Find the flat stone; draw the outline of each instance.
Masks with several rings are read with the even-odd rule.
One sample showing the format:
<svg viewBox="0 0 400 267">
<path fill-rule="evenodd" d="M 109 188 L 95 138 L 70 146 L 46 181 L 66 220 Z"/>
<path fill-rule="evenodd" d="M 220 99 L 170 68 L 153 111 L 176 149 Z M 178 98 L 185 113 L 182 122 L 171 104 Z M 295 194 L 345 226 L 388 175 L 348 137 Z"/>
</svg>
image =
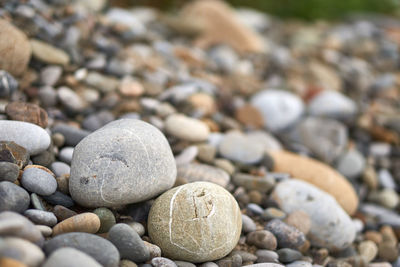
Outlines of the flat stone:
<svg viewBox="0 0 400 267">
<path fill-rule="evenodd" d="M 37 59 L 45 63 L 52 64 L 63 65 L 67 65 L 69 62 L 69 55 L 62 50 L 53 46 L 49 44 L 36 39 L 31 39 L 30 42 L 32 49 L 32 55 Z"/>
<path fill-rule="evenodd" d="M 30 242 L 20 238 L 10 237 L 5 237 L 0 247 L 0 255 L 9 253 L 16 256 L 17 260 L 31 267 L 35 267 L 39 266 L 45 260 L 45 256 L 41 249 L 36 245 Z"/>
<path fill-rule="evenodd" d="M 102 266 L 94 259 L 88 255 L 74 248 L 68 247 L 60 248 L 53 252 L 43 265 L 43 267 L 68 267 L 75 266 L 96 267 L 100 267 Z"/>
<path fill-rule="evenodd" d="M 82 111 L 86 106 L 87 105 L 85 101 L 74 91 L 71 89 L 67 87 L 63 86 L 64 87 L 60 87 L 57 91 L 57 95 L 59 100 L 63 105 L 64 106 L 71 111 L 76 112 Z"/>
<path fill-rule="evenodd" d="M 264 126 L 273 133 L 281 131 L 286 129 L 292 126 L 297 122 L 304 111 L 304 105 L 301 99 L 297 96 L 289 92 L 281 90 L 269 89 L 270 90 L 265 90 L 258 93 L 251 98 L 251 105 L 257 108 L 261 113 L 263 117 L 264 121 Z"/>
<path fill-rule="evenodd" d="M 105 233 L 109 231 L 111 227 L 115 225 L 116 224 L 116 220 L 114 215 L 111 210 L 110 210 L 106 208 L 98 208 L 93 211 L 94 215 L 95 214 L 99 217 L 100 221 L 100 227 L 98 231 L 98 233 Z"/>
<path fill-rule="evenodd" d="M 275 251 L 260 249 L 256 251 L 255 254 L 257 257 L 256 263 L 263 263 L 272 262 L 270 263 L 276 262 L 277 264 L 279 256 Z"/>
<path fill-rule="evenodd" d="M 148 232 L 153 242 L 161 248 L 165 256 L 178 260 L 182 260 L 192 262 L 203 262 L 219 259 L 227 255 L 236 245 L 240 237 L 242 222 L 240 210 L 236 201 L 230 193 L 221 187 L 215 184 L 207 182 L 194 182 L 171 189 L 156 199 L 151 208 L 148 219 Z"/>
<path fill-rule="evenodd" d="M 13 211 L 21 213 L 25 211 L 29 207 L 30 199 L 28 192 L 22 188 L 18 186 L 13 183 L 6 181 L 2 181 L 4 182 L 0 182 L 0 211 Z"/>
<path fill-rule="evenodd" d="M 269 231 L 274 234 L 277 240 L 278 246 L 281 248 L 290 248 L 294 249 L 299 250 L 305 245 L 306 239 L 304 234 L 297 229 L 293 227 L 288 225 L 280 220 L 274 219 L 265 224 L 265 229 Z M 268 249 L 271 250 L 271 248 Z"/>
<path fill-rule="evenodd" d="M 120 223 L 113 226 L 110 230 L 108 236 L 109 240 L 116 246 L 120 253 L 121 258 L 130 260 L 136 262 L 143 262 L 147 261 L 150 257 L 149 251 L 136 231 L 129 226 L 122 223 Z"/>
<path fill-rule="evenodd" d="M 308 111 L 311 115 L 316 116 L 326 117 L 338 119 L 345 119 L 352 118 L 356 114 L 357 110 L 357 106 L 355 102 L 351 99 L 339 92 L 332 90 L 324 90 L 314 97 L 311 100 L 308 105 Z"/>
<path fill-rule="evenodd" d="M 61 205 L 68 208 L 74 206 L 74 202 L 71 197 L 58 191 L 56 191 L 56 192 L 48 196 L 43 196 L 43 199 L 47 202 L 52 205 Z"/>
<path fill-rule="evenodd" d="M 11 73 L 12 75 L 19 76 L 24 73 L 27 67 L 30 60 L 31 54 L 31 48 L 29 42 L 25 33 L 20 30 L 7 21 L 1 18 L 0 23 L 0 51 L 2 51 L 0 54 L 0 69 L 5 70 Z"/>
<path fill-rule="evenodd" d="M 26 168 L 22 174 L 21 183 L 24 188 L 31 192 L 44 196 L 48 196 L 54 193 L 57 189 L 57 182 L 55 178 L 49 173 L 41 169 L 37 168 Z"/>
<path fill-rule="evenodd" d="M 276 186 L 272 194 L 273 198 L 285 212 L 290 213 L 298 210 L 302 210 L 310 216 L 311 222 L 311 228 L 308 237 L 313 245 L 321 247 L 325 247 L 332 251 L 342 250 L 351 245 L 355 238 L 355 228 L 351 219 L 339 205 L 333 197 L 309 183 L 294 179 L 292 179 L 280 183 Z"/>
<path fill-rule="evenodd" d="M 49 147 L 50 143 L 50 137 L 48 133 L 42 128 L 34 124 L 26 122 L 16 121 L 0 120 L 0 140 L 7 141 L 12 141 L 26 149 L 30 155 L 35 155 L 40 153 L 44 151 Z"/>
<path fill-rule="evenodd" d="M 48 123 L 48 116 L 46 111 L 37 105 L 32 103 L 18 102 L 10 102 L 6 107 L 6 113 L 8 117 L 12 120 L 22 121 L 32 123 L 37 125 L 43 128 L 46 128 Z"/>
<path fill-rule="evenodd" d="M 89 207 L 110 207 L 139 202 L 151 198 L 168 189 L 174 184 L 176 177 L 176 167 L 172 152 L 166 139 L 159 130 L 149 124 L 139 120 L 129 119 L 122 119 L 110 123 L 90 135 L 80 142 L 75 148 L 72 161 L 69 188 L 72 198 L 80 204 Z"/>
<path fill-rule="evenodd" d="M 243 164 L 255 164 L 259 162 L 262 158 L 264 154 L 264 150 L 262 146 L 261 146 L 256 142 L 252 140 L 245 135 L 239 132 L 230 132 L 225 134 L 221 142 L 218 147 L 218 150 L 221 155 L 226 158 Z"/>
<path fill-rule="evenodd" d="M 57 219 L 54 213 L 40 210 L 33 209 L 29 209 L 24 212 L 24 215 L 30 219 L 30 220 L 36 224 L 51 226 L 51 227 L 57 224 Z"/>
<path fill-rule="evenodd" d="M 228 173 L 221 169 L 216 167 L 204 164 L 194 163 L 189 163 L 191 164 L 179 165 L 177 168 L 177 178 L 189 182 L 187 183 L 199 181 L 211 182 L 219 185 L 223 187 L 227 186 L 230 180 L 230 177 Z"/>
<path fill-rule="evenodd" d="M 182 114 L 172 114 L 166 119 L 165 124 L 165 128 L 168 133 L 178 138 L 186 141 L 195 142 L 199 142 L 207 140 L 210 131 L 208 126 L 203 122 L 199 120 L 192 118 L 186 116 Z"/>
<path fill-rule="evenodd" d="M 3 161 L 5 162 L 0 162 L 0 182 L 2 181 L 15 182 L 17 179 L 19 175 L 19 166 L 16 164 L 9 162 L 7 162 Z"/>
<path fill-rule="evenodd" d="M 100 220 L 96 214 L 89 212 L 84 212 L 86 213 L 81 213 L 73 216 L 62 221 L 55 225 L 53 229 L 53 236 L 59 235 L 65 233 L 74 232 L 97 233 L 100 227 Z"/>
<path fill-rule="evenodd" d="M 327 165 L 316 160 L 285 151 L 272 151 L 270 154 L 274 160 L 274 171 L 277 172 L 288 173 L 293 177 L 303 180 L 314 185 L 333 196 L 347 213 L 351 215 L 356 211 L 358 204 L 358 197 L 352 185 L 338 172 Z"/>
<path fill-rule="evenodd" d="M 255 231 L 257 227 L 253 219 L 248 216 L 244 214 L 242 214 L 242 231 L 245 233 L 247 233 Z"/>
<path fill-rule="evenodd" d="M 102 265 L 106 267 L 117 267 L 119 263 L 120 257 L 119 253 L 115 246 L 109 241 L 105 239 L 95 235 L 86 233 L 69 233 L 65 234 L 59 235 L 49 240 L 45 244 L 43 249 L 47 256 L 48 255 L 60 248 L 65 247 L 71 247 L 89 255 Z"/>
</svg>

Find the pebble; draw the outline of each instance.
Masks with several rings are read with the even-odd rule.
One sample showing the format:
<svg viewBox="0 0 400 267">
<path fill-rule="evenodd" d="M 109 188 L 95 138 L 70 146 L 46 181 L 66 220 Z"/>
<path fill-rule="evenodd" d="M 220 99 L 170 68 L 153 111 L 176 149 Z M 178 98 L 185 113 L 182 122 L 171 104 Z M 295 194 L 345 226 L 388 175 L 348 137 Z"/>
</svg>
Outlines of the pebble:
<svg viewBox="0 0 400 267">
<path fill-rule="evenodd" d="M 57 97 L 61 104 L 69 110 L 73 112 L 78 112 L 83 111 L 86 106 L 85 102 L 76 92 L 71 89 L 67 87 L 63 86 L 64 87 L 60 87 L 57 91 Z"/>
<path fill-rule="evenodd" d="M 277 172 L 288 173 L 293 177 L 303 180 L 314 185 L 333 196 L 347 213 L 351 215 L 356 211 L 358 204 L 358 198 L 356 193 L 351 184 L 341 175 L 336 171 L 327 165 L 316 160 L 285 151 L 275 151 L 270 153 L 274 160 L 274 171 Z M 320 178 L 324 176 L 324 180 Z"/>
<path fill-rule="evenodd" d="M 119 253 L 115 246 L 109 241 L 105 239 L 95 235 L 86 233 L 65 233 L 57 236 L 46 242 L 43 248 L 44 252 L 48 255 L 52 254 L 56 250 L 63 247 L 71 247 L 89 255 L 94 258 L 97 262 L 106 267 L 117 267 L 119 263 L 120 257 Z"/>
<path fill-rule="evenodd" d="M 358 246 L 358 250 L 361 256 L 363 256 L 366 260 L 368 262 L 372 262 L 370 261 L 374 260 L 378 253 L 378 248 L 376 244 L 372 241 L 369 240 L 361 242 Z"/>
<path fill-rule="evenodd" d="M 100 219 L 96 214 L 88 212 L 84 212 L 73 216 L 62 221 L 55 225 L 53 229 L 53 237 L 65 233 L 74 232 L 97 233 L 100 227 Z"/>
<path fill-rule="evenodd" d="M 189 163 L 191 164 L 179 165 L 177 168 L 177 179 L 182 179 L 188 183 L 193 182 L 200 181 L 211 182 L 219 185 L 223 187 L 227 186 L 230 180 L 229 174 L 223 170 L 219 168 L 204 164 L 196 163 Z"/>
<path fill-rule="evenodd" d="M 182 114 L 173 114 L 168 116 L 165 122 L 165 128 L 168 134 L 183 140 L 191 142 L 199 142 L 207 140 L 210 132 L 209 127 L 203 122 L 199 120 L 192 118 L 186 116 Z"/>
<path fill-rule="evenodd" d="M 73 155 L 74 148 L 72 147 L 65 147 L 61 149 L 58 154 L 58 158 L 62 161 L 68 164 L 71 164 L 72 159 Z"/>
<path fill-rule="evenodd" d="M 85 82 L 89 85 L 99 89 L 100 92 L 105 93 L 111 92 L 116 90 L 118 88 L 119 84 L 119 80 L 111 76 L 106 76 L 101 74 L 97 72 L 89 72 L 85 79 Z"/>
<path fill-rule="evenodd" d="M 15 182 L 17 179 L 19 175 L 19 169 L 18 165 L 10 162 L 7 162 L 3 161 L 5 162 L 0 162 L 0 182 L 2 181 Z"/>
<path fill-rule="evenodd" d="M 256 142 L 252 140 L 245 135 L 239 132 L 230 132 L 225 134 L 221 142 L 218 147 L 218 151 L 221 155 L 227 159 L 238 162 L 244 164 L 255 164 L 261 161 L 264 154 L 263 147 Z"/>
<path fill-rule="evenodd" d="M 278 219 L 283 220 L 286 216 L 286 214 L 282 211 L 281 210 L 276 208 L 271 207 L 266 209 L 265 209 L 261 215 L 261 218 L 267 221 L 271 220 L 272 219 Z"/>
<path fill-rule="evenodd" d="M 217 148 L 215 146 L 208 144 L 199 144 L 198 146 L 197 144 L 198 152 L 197 158 L 201 161 L 208 163 L 212 163 L 215 158 L 217 152 Z"/>
<path fill-rule="evenodd" d="M 314 97 L 311 100 L 308 105 L 308 111 L 310 115 L 316 116 L 327 117 L 337 119 L 348 119 L 353 117 L 357 112 L 357 105 L 353 100 L 348 97 L 337 91 L 331 90 L 324 90 Z"/>
<path fill-rule="evenodd" d="M 51 170 L 55 175 L 57 177 L 70 173 L 70 166 L 67 164 L 63 162 L 56 161 L 52 163 L 51 162 L 50 168 Z"/>
<path fill-rule="evenodd" d="M 114 215 L 112 211 L 106 208 L 98 208 L 94 210 L 93 213 L 97 215 L 100 220 L 100 227 L 98 231 L 98 233 L 105 233 L 109 231 L 111 227 L 115 225 L 116 224 L 116 220 Z"/>
<path fill-rule="evenodd" d="M 58 191 L 57 190 L 54 194 L 47 196 L 43 196 L 43 199 L 47 202 L 52 205 L 61 205 L 68 208 L 74 206 L 74 202 L 71 197 Z"/>
<path fill-rule="evenodd" d="M 258 230 L 249 233 L 246 238 L 247 243 L 250 245 L 254 245 L 258 248 L 260 249 L 275 250 L 277 246 L 277 240 L 274 235 L 270 232 L 266 230 Z"/>
<path fill-rule="evenodd" d="M 272 263 L 256 263 L 258 264 L 253 264 L 247 265 L 245 266 L 252 267 L 280 267 L 284 266 L 284 265 Z"/>
<path fill-rule="evenodd" d="M 32 123 L 37 125 L 43 128 L 46 128 L 48 123 L 48 116 L 46 111 L 35 104 L 22 102 L 12 102 L 7 105 L 5 110 L 8 117 L 12 120 L 22 121 Z"/>
<path fill-rule="evenodd" d="M 275 181 L 272 176 L 263 176 L 263 177 L 251 175 L 243 173 L 237 173 L 233 175 L 232 180 L 233 183 L 238 186 L 241 186 L 248 190 L 255 190 L 264 193 L 268 192 L 274 187 L 275 183 Z"/>
<path fill-rule="evenodd" d="M 29 42 L 25 33 L 20 30 L 7 21 L 1 18 L 0 23 L 0 51 L 2 51 L 0 54 L 0 69 L 4 70 L 12 74 L 12 75 L 19 76 L 24 73 L 27 67 L 30 60 L 31 54 L 31 48 Z"/>
<path fill-rule="evenodd" d="M 68 247 L 64 248 L 60 248 L 54 251 L 46 261 L 43 265 L 43 267 L 70 267 L 75 266 L 96 267 L 102 267 L 98 262 L 88 255 L 74 248 Z"/>
<path fill-rule="evenodd" d="M 175 157 L 175 159 L 177 166 L 181 165 L 185 165 L 191 163 L 196 157 L 199 151 L 197 147 L 195 146 L 190 146 L 186 148 L 180 153 L 180 154 Z"/>
<path fill-rule="evenodd" d="M 131 227 L 133 229 L 140 235 L 138 236 L 143 236 L 145 234 L 146 230 L 142 223 L 137 222 L 133 221 L 129 221 L 127 222 L 123 222 L 125 223 Z"/>
<path fill-rule="evenodd" d="M 286 267 L 310 267 L 314 266 L 309 262 L 305 261 L 298 260 L 300 261 L 295 261 L 289 264 L 286 264 Z"/>
<path fill-rule="evenodd" d="M 28 192 L 22 188 L 12 183 L 7 181 L 2 181 L 4 182 L 0 182 L 0 211 L 13 211 L 21 213 L 25 211 L 29 207 L 30 199 Z"/>
<path fill-rule="evenodd" d="M 26 165 L 28 164 L 29 158 L 29 154 L 27 150 L 23 147 L 11 141 L 0 141 L 0 159 L 3 163 L 3 161 L 12 163 L 17 164 L 20 169 L 21 169 Z"/>
<path fill-rule="evenodd" d="M 44 86 L 40 88 L 38 92 L 38 97 L 40 101 L 41 106 L 46 107 L 52 107 L 56 105 L 58 100 L 57 97 L 57 92 L 52 87 L 48 86 Z"/>
<path fill-rule="evenodd" d="M 3 98 L 9 98 L 12 94 L 13 96 L 14 92 L 18 89 L 18 81 L 8 72 L 4 70 L 0 70 L 0 97 Z"/>
<path fill-rule="evenodd" d="M 50 143 L 50 137 L 48 133 L 42 128 L 34 124 L 26 122 L 16 121 L 0 120 L 0 140 L 8 141 L 12 141 L 21 146 L 25 148 L 31 156 L 36 155 L 44 151 L 49 147 Z"/>
<path fill-rule="evenodd" d="M 97 130 L 115 119 L 114 115 L 110 112 L 108 111 L 100 111 L 100 112 L 87 116 L 83 122 L 82 123 L 82 127 L 90 131 L 93 131 Z"/>
<path fill-rule="evenodd" d="M 90 134 L 90 132 L 85 130 L 74 127 L 67 124 L 61 123 L 59 123 L 52 128 L 52 133 L 54 134 L 58 133 L 62 134 L 65 139 L 65 144 L 69 146 L 75 146 L 84 138 L 88 135 Z"/>
<path fill-rule="evenodd" d="M 54 65 L 50 65 L 43 68 L 40 73 L 40 77 L 41 81 L 44 85 L 53 86 L 55 85 L 60 78 L 62 74 L 63 70 L 61 66 Z"/>
<path fill-rule="evenodd" d="M 311 228 L 308 237 L 313 245 L 327 248 L 332 251 L 344 249 L 351 245 L 355 238 L 355 228 L 351 219 L 339 205 L 333 197 L 314 186 L 306 182 L 296 179 L 292 179 L 278 184 L 275 188 L 272 194 L 273 199 L 277 202 L 282 210 L 289 213 L 299 210 L 302 210 L 310 216 L 311 222 Z M 277 237 L 279 244 L 279 237 Z"/>
<path fill-rule="evenodd" d="M 54 213 L 58 220 L 58 221 L 62 221 L 76 215 L 78 214 L 76 212 L 69 209 L 63 206 L 59 205 L 55 205 L 53 209 L 53 213 Z"/>
<path fill-rule="evenodd" d="M 44 225 L 36 225 L 36 228 L 40 231 L 44 238 L 45 237 L 50 237 L 52 234 L 52 228 L 48 226 Z"/>
<path fill-rule="evenodd" d="M 248 216 L 244 214 L 242 214 L 242 231 L 245 233 L 249 233 L 255 231 L 256 231 L 257 227 L 253 219 Z"/>
<path fill-rule="evenodd" d="M 157 257 L 161 257 L 162 253 L 160 247 L 158 247 L 158 246 L 148 242 L 144 241 L 143 242 L 145 246 L 146 246 L 148 251 L 149 251 L 150 259 Z"/>
<path fill-rule="evenodd" d="M 254 262 L 257 260 L 257 256 L 251 253 L 245 251 L 237 250 L 233 250 L 230 255 L 239 255 L 242 259 L 243 263 Z"/>
<path fill-rule="evenodd" d="M 302 254 L 298 251 L 293 249 L 287 248 L 281 248 L 283 249 L 279 249 L 277 252 L 279 256 L 279 260 L 284 263 L 290 263 L 301 259 L 302 258 Z"/>
<path fill-rule="evenodd" d="M 370 192 L 368 196 L 368 200 L 376 202 L 385 207 L 391 209 L 393 209 L 397 207 L 400 201 L 399 197 L 397 193 L 397 192 L 392 189 L 384 189 L 380 191 L 374 191 Z"/>
<path fill-rule="evenodd" d="M 33 223 L 43 225 L 51 226 L 51 227 L 57 224 L 57 219 L 54 213 L 40 210 L 33 209 L 29 209 L 24 212 L 24 215 L 30 219 Z"/>
<path fill-rule="evenodd" d="M 56 192 L 57 188 L 57 182 L 55 178 L 49 173 L 39 168 L 31 167 L 33 168 L 25 168 L 25 169 L 22 175 L 21 182 L 22 186 L 29 191 L 43 196 L 48 196 Z"/>
<path fill-rule="evenodd" d="M 120 267 L 137 267 L 137 263 L 136 265 L 134 262 L 127 260 L 121 260 L 119 266 Z M 149 267 L 152 265 L 148 264 L 143 264 L 145 265 L 149 265 Z"/>
<path fill-rule="evenodd" d="M 0 258 L 0 266 L 9 267 L 26 267 L 28 266 L 19 261 L 12 258 L 11 258 L 4 257 Z"/>
<path fill-rule="evenodd" d="M 177 267 L 177 265 L 171 260 L 167 258 L 163 257 L 156 257 L 151 260 L 151 265 L 154 267 Z"/>
<path fill-rule="evenodd" d="M 183 261 L 174 261 L 177 266 L 180 267 L 196 267 L 196 265 L 192 263 Z"/>
<path fill-rule="evenodd" d="M 278 219 L 273 219 L 265 225 L 264 229 L 269 231 L 275 236 L 277 241 L 278 247 L 283 248 L 290 248 L 300 250 L 306 244 L 306 240 L 305 235 L 296 228 L 290 226 Z"/>
<path fill-rule="evenodd" d="M 42 246 L 44 239 L 41 233 L 30 220 L 19 214 L 14 212 L 5 211 L 0 213 L 0 236 L 6 236 L 19 237 L 32 242 L 40 246 Z"/>
<path fill-rule="evenodd" d="M 151 198 L 172 187 L 176 178 L 176 166 L 171 149 L 166 139 L 159 130 L 149 124 L 139 120 L 129 119 L 122 119 L 110 123 L 88 136 L 75 147 L 72 161 L 69 188 L 72 198 L 84 207 L 110 207 L 139 202 Z"/>
<path fill-rule="evenodd" d="M 341 174 L 347 178 L 352 179 L 356 178 L 362 174 L 365 168 L 366 164 L 365 159 L 362 154 L 358 151 L 354 149 L 351 149 L 339 157 L 336 164 L 336 168 Z"/>
<path fill-rule="evenodd" d="M 49 44 L 36 39 L 31 39 L 30 42 L 32 49 L 32 55 L 38 60 L 48 64 L 65 65 L 69 64 L 69 55 L 62 50 L 53 46 Z"/>
<path fill-rule="evenodd" d="M 39 197 L 36 193 L 32 193 L 30 196 L 30 198 L 32 206 L 34 209 L 46 211 L 45 205 L 44 202 L 41 197 Z"/>
<path fill-rule="evenodd" d="M 64 194 L 68 195 L 69 193 L 69 174 L 65 174 L 61 176 L 56 178 L 57 184 L 57 190 Z"/>
<path fill-rule="evenodd" d="M 120 223 L 113 226 L 110 230 L 108 235 L 108 239 L 116 246 L 120 254 L 121 258 L 130 260 L 134 262 L 143 262 L 147 261 L 150 257 L 149 251 L 136 231 L 126 224 Z"/>
<path fill-rule="evenodd" d="M 311 228 L 311 220 L 309 215 L 305 212 L 301 210 L 298 210 L 291 213 L 286 217 L 285 221 L 287 224 L 292 226 L 296 228 L 306 235 L 308 234 Z"/>
<path fill-rule="evenodd" d="M 255 141 L 260 145 L 264 147 L 265 152 L 278 150 L 282 150 L 282 144 L 272 135 L 267 132 L 263 131 L 252 131 L 247 134 L 247 137 L 252 140 Z"/>
<path fill-rule="evenodd" d="M 30 267 L 35 267 L 39 266 L 45 260 L 45 256 L 41 249 L 36 245 L 30 242 L 20 238 L 10 237 L 5 237 L 0 247 L 0 255 L 9 253 L 13 255 L 17 260 L 25 264 Z"/>
<path fill-rule="evenodd" d="M 234 248 L 238 241 L 241 233 L 242 221 L 239 207 L 236 201 L 230 193 L 218 185 L 206 182 L 194 182 L 171 189 L 159 197 L 154 203 L 151 208 L 148 219 L 148 228 L 149 234 L 153 242 L 161 248 L 165 256 L 173 258 L 177 260 L 183 260 L 193 262 L 202 262 L 215 260 L 224 257 Z"/>
<path fill-rule="evenodd" d="M 304 111 L 304 105 L 301 99 L 297 96 L 291 93 L 286 91 L 273 89 L 265 90 L 258 93 L 251 98 L 251 105 L 257 108 L 261 113 L 263 117 L 264 121 L 264 126 L 270 131 L 274 133 L 282 131 L 292 126 L 297 122 Z"/>
</svg>

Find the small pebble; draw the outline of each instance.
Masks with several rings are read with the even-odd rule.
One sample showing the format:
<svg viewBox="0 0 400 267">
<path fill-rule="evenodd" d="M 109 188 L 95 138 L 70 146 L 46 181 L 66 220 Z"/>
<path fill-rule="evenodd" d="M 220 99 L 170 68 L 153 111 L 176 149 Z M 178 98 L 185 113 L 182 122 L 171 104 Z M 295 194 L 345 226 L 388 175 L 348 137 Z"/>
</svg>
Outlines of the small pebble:
<svg viewBox="0 0 400 267">
<path fill-rule="evenodd" d="M 301 259 L 303 255 L 298 251 L 293 249 L 287 248 L 281 248 L 283 249 L 279 249 L 277 252 L 279 256 L 279 261 L 283 262 L 284 263 L 290 263 Z"/>
<path fill-rule="evenodd" d="M 193 118 L 191 118 L 181 114 L 172 114 L 166 119 L 165 124 L 166 131 L 173 136 L 186 141 L 195 142 L 199 142 L 207 140 L 209 133 L 209 129 L 207 125 L 201 121 Z"/>
<path fill-rule="evenodd" d="M 295 227 L 306 235 L 309 233 L 311 226 L 311 222 L 310 218 L 307 213 L 301 210 L 297 210 L 299 211 L 295 211 L 289 214 L 285 220 L 285 221 L 287 224 L 292 226 Z"/>
<path fill-rule="evenodd" d="M 78 232 L 93 233 L 97 233 L 100 227 L 100 220 L 97 215 L 93 213 L 85 212 L 71 217 L 60 222 L 54 226 L 53 231 L 53 236 L 59 235 L 70 232 Z"/>
<path fill-rule="evenodd" d="M 42 225 L 46 225 L 51 227 L 57 224 L 57 219 L 55 215 L 51 212 L 43 211 L 41 210 L 29 209 L 24 212 L 24 215 L 30 219 L 33 223 Z"/>
<path fill-rule="evenodd" d="M 7 162 L 3 161 L 5 162 L 0 162 L 0 182 L 2 181 L 15 182 L 17 179 L 19 175 L 19 169 L 18 165 L 10 162 Z"/>
<path fill-rule="evenodd" d="M 21 213 L 28 209 L 30 201 L 30 198 L 28 192 L 22 188 L 12 183 L 7 181 L 2 181 L 4 182 L 0 182 L 0 211 L 13 211 Z"/>
<path fill-rule="evenodd" d="M 58 221 L 62 221 L 76 215 L 78 214 L 76 212 L 69 209 L 63 206 L 59 205 L 55 205 L 53 209 L 53 213 L 54 213 L 58 220 Z"/>
<path fill-rule="evenodd" d="M 156 257 L 151 260 L 151 265 L 154 267 L 177 267 L 177 265 L 171 260 L 167 258 L 161 257 Z"/>
<path fill-rule="evenodd" d="M 242 231 L 245 233 L 249 233 L 255 231 L 256 231 L 257 226 L 256 225 L 252 218 L 244 214 L 242 214 Z"/>
<path fill-rule="evenodd" d="M 290 248 L 299 250 L 305 245 L 306 239 L 303 233 L 298 230 L 298 229 L 288 225 L 285 223 L 275 218 L 266 224 L 265 229 L 273 233 L 277 240 L 279 248 Z"/>
<path fill-rule="evenodd" d="M 275 250 L 277 246 L 277 240 L 274 235 L 270 232 L 266 230 L 258 230 L 249 233 L 246 238 L 248 244 L 250 245 L 254 245 L 258 248 L 260 249 Z"/>
<path fill-rule="evenodd" d="M 114 215 L 111 210 L 110 210 L 107 208 L 98 208 L 94 210 L 93 213 L 97 215 L 100 220 L 100 227 L 98 231 L 98 233 L 107 233 L 110 229 L 110 228 L 116 224 L 116 220 Z"/>
<path fill-rule="evenodd" d="M 257 256 L 257 260 L 256 261 L 257 263 L 272 262 L 278 262 L 279 255 L 274 251 L 267 250 L 261 249 L 260 249 L 256 251 L 255 255 Z"/>
<path fill-rule="evenodd" d="M 11 141 L 0 141 L 0 158 L 1 162 L 7 162 L 17 164 L 20 170 L 21 169 L 26 165 L 27 165 L 29 160 L 29 156 L 30 156 L 27 150 L 23 147 Z"/>
<path fill-rule="evenodd" d="M 55 178 L 50 174 L 42 169 L 36 168 L 26 168 L 22 174 L 21 183 L 23 187 L 29 191 L 43 196 L 47 196 L 51 195 L 56 192 L 57 188 L 57 182 Z"/>
<path fill-rule="evenodd" d="M 60 205 L 68 208 L 74 206 L 74 202 L 71 197 L 58 191 L 57 190 L 54 194 L 47 196 L 43 196 L 43 199 L 50 204 L 55 205 Z"/>
</svg>

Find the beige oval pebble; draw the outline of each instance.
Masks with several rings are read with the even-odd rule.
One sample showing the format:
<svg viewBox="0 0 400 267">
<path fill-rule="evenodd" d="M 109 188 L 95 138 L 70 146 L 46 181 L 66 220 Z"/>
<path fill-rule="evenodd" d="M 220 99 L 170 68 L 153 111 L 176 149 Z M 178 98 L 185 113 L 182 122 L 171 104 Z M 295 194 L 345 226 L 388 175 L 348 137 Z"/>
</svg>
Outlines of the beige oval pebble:
<svg viewBox="0 0 400 267">
<path fill-rule="evenodd" d="M 154 243 L 161 248 L 164 256 L 174 259 L 195 262 L 202 262 L 211 261 L 222 258 L 232 251 L 239 239 L 241 231 L 242 225 L 241 213 L 238 204 L 232 195 L 222 187 L 212 183 L 206 182 L 195 182 L 173 188 L 157 198 L 150 210 L 148 221 L 148 231 L 151 238 Z"/>
<path fill-rule="evenodd" d="M 329 166 L 316 160 L 285 151 L 271 151 L 270 154 L 274 160 L 274 172 L 280 172 L 289 173 L 292 177 L 306 181 L 314 185 L 333 196 L 347 213 L 351 215 L 356 211 L 358 204 L 358 198 L 354 189 L 350 183 L 340 174 Z"/>
<path fill-rule="evenodd" d="M 168 117 L 165 122 L 165 128 L 168 133 L 180 139 L 193 142 L 198 142 L 205 141 L 208 137 L 210 132 L 208 126 L 203 122 L 199 120 L 192 118 L 186 116 L 181 114 L 173 114 Z"/>
<path fill-rule="evenodd" d="M 61 222 L 54 226 L 53 231 L 53 236 L 55 236 L 63 233 L 74 232 L 78 232 L 95 233 L 99 230 L 100 226 L 100 220 L 98 216 L 96 214 L 87 212 L 88 213 L 82 213 L 71 217 Z"/>
<path fill-rule="evenodd" d="M 46 63 L 52 64 L 56 64 L 65 65 L 69 63 L 69 56 L 67 53 L 60 49 L 52 46 L 46 43 L 39 40 L 32 39 L 30 41 L 32 49 L 33 56 L 39 60 Z"/>
</svg>

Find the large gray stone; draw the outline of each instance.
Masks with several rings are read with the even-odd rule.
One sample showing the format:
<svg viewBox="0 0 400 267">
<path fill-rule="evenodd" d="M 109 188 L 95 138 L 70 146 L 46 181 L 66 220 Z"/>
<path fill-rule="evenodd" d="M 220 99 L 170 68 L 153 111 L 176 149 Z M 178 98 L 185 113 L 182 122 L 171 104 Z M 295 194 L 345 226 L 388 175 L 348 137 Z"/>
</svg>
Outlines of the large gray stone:
<svg viewBox="0 0 400 267">
<path fill-rule="evenodd" d="M 78 233 L 76 232 L 74 233 L 61 234 L 46 242 L 44 246 L 44 252 L 49 255 L 58 249 L 62 247 L 71 247 L 81 251 L 87 254 L 92 257 L 101 264 L 106 267 L 117 267 L 119 263 L 120 257 L 119 253 L 116 247 L 109 241 L 93 234 L 83 233 Z"/>
<path fill-rule="evenodd" d="M 53 252 L 43 265 L 43 267 L 79 267 L 83 266 L 88 267 L 102 267 L 98 262 L 88 255 L 74 248 L 68 247 L 60 248 Z"/>
<path fill-rule="evenodd" d="M 21 213 L 25 211 L 29 207 L 30 199 L 28 192 L 22 188 L 8 181 L 3 181 L 5 182 L 0 182 L 0 211 L 13 211 Z"/>
<path fill-rule="evenodd" d="M 170 147 L 164 135 L 153 126 L 143 121 L 131 119 L 122 119 L 110 123 L 83 139 L 75 148 L 71 166 L 69 188 L 72 198 L 82 206 L 91 207 L 110 207 L 139 202 L 149 199 L 172 187 L 175 181 L 177 172 L 174 158 Z"/>
<path fill-rule="evenodd" d="M 0 140 L 5 141 L 12 141 L 23 147 L 28 151 L 31 156 L 38 154 L 44 151 L 49 147 L 50 143 L 50 137 L 48 133 L 42 128 L 34 124 L 20 121 L 0 120 Z"/>
<path fill-rule="evenodd" d="M 287 213 L 291 213 L 298 210 L 302 210 L 310 216 L 311 222 L 311 228 L 308 237 L 312 244 L 319 247 L 325 247 L 332 251 L 341 250 L 351 245 L 355 238 L 356 231 L 352 220 L 340 206 L 332 196 L 310 184 L 296 179 L 292 179 L 280 183 L 276 186 L 272 194 L 273 198 L 277 201 L 281 209 Z"/>
</svg>

